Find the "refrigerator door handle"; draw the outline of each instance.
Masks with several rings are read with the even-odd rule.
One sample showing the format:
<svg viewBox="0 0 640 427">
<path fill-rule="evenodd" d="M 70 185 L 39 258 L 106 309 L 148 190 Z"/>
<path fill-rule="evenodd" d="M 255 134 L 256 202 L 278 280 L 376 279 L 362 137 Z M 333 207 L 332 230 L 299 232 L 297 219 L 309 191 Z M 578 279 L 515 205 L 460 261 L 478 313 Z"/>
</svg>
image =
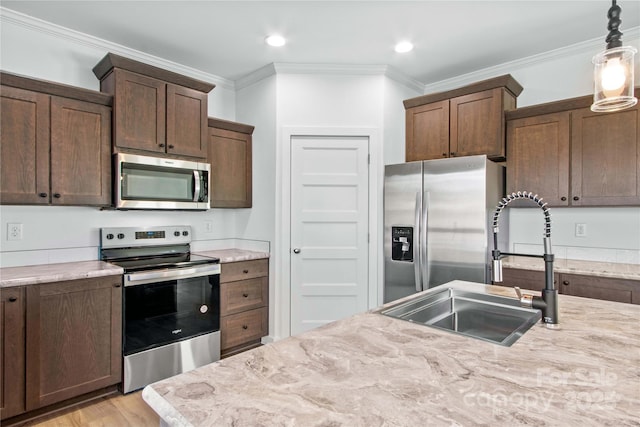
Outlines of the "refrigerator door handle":
<svg viewBox="0 0 640 427">
<path fill-rule="evenodd" d="M 425 191 L 422 198 L 422 206 L 420 230 L 420 238 L 421 258 L 420 262 L 421 268 L 422 286 L 424 290 L 429 288 L 429 277 L 428 254 L 427 239 L 429 215 L 430 193 Z"/>
<path fill-rule="evenodd" d="M 420 237 L 421 211 L 422 211 L 422 192 L 417 192 L 415 199 L 415 211 L 413 244 L 413 252 L 415 283 L 416 292 L 419 292 L 423 290 L 421 275 L 422 253 L 422 247 Z"/>
</svg>

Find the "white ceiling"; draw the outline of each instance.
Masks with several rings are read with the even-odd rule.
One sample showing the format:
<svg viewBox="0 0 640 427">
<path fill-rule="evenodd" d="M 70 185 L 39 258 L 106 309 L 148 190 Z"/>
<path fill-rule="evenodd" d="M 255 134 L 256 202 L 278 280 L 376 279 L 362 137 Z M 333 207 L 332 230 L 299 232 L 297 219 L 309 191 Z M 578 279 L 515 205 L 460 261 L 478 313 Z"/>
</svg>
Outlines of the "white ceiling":
<svg viewBox="0 0 640 427">
<path fill-rule="evenodd" d="M 605 0 L 571 1 L 305 1 L 61 1 L 2 0 L 1 6 L 231 80 L 236 80 L 269 63 L 390 65 L 408 76 L 426 84 L 600 37 L 604 50 L 607 31 L 607 12 L 612 2 Z M 622 30 L 640 26 L 640 0 L 622 0 L 617 2 L 622 8 Z M 264 42 L 265 35 L 278 32 L 288 39 L 288 44 L 281 48 L 268 47 Z M 411 40 L 416 47 L 408 54 L 394 53 L 393 46 L 401 40 Z"/>
</svg>

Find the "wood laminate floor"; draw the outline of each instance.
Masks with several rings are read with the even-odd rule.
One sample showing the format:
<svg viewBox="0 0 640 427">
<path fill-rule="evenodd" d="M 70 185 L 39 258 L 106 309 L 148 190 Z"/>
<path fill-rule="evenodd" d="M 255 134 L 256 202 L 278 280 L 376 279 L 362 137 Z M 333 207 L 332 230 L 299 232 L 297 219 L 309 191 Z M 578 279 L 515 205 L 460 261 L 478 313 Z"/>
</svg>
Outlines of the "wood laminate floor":
<svg viewBox="0 0 640 427">
<path fill-rule="evenodd" d="M 27 423 L 21 426 L 38 427 L 119 427 L 158 427 L 160 420 L 158 416 L 143 400 L 140 391 L 126 395 L 117 395 L 97 399 L 87 403 L 81 404 Z"/>
</svg>

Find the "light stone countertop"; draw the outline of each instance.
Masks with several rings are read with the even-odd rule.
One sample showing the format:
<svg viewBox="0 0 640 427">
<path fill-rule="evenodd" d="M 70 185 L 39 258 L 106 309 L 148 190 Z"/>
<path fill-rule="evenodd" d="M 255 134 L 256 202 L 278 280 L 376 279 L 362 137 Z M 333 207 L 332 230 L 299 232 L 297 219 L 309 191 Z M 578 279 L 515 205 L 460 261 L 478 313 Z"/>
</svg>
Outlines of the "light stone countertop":
<svg viewBox="0 0 640 427">
<path fill-rule="evenodd" d="M 0 268 L 0 288 L 64 281 L 115 275 L 119 275 L 123 274 L 123 268 L 101 261 L 82 261 L 78 262 L 62 263 Z"/>
<path fill-rule="evenodd" d="M 514 426 L 518 425 L 567 426 L 638 425 L 640 401 L 640 306 L 559 295 L 560 330 L 551 330 L 538 323 L 509 348 L 378 314 L 379 309 L 353 316 L 298 335 L 275 342 L 145 387 L 142 397 L 161 416 L 163 425 L 178 426 L 391 426 Z M 505 295 L 510 289 L 455 280 L 447 285 Z"/>
<path fill-rule="evenodd" d="M 640 280 L 640 264 L 628 264 L 577 260 L 556 258 L 553 265 L 555 273 L 567 273 L 589 275 L 604 277 L 635 280 Z M 516 257 L 511 256 L 503 258 L 503 267 L 508 268 L 512 268 L 544 271 L 544 263 L 542 259 L 522 257 Z"/>
<path fill-rule="evenodd" d="M 219 258 L 221 263 L 227 263 L 260 259 L 269 258 L 269 253 L 263 252 L 239 249 L 223 249 L 219 250 L 214 250 L 193 252 L 199 255 Z"/>
</svg>

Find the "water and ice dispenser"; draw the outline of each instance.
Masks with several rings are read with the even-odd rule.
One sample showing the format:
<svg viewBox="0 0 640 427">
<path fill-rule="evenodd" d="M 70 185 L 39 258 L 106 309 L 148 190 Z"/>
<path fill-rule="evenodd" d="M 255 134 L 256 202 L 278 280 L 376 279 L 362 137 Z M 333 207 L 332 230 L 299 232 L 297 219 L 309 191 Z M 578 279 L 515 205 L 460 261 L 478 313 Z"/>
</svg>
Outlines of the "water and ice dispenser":
<svg viewBox="0 0 640 427">
<path fill-rule="evenodd" d="M 392 260 L 400 261 L 413 262 L 413 227 L 392 227 Z"/>
</svg>

